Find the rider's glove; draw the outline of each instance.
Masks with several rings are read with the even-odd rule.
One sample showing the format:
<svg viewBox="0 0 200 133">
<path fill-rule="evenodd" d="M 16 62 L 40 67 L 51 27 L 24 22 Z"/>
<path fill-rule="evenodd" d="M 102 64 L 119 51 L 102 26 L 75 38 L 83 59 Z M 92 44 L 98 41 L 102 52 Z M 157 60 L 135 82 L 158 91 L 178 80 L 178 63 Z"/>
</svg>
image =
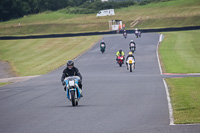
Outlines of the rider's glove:
<svg viewBox="0 0 200 133">
<path fill-rule="evenodd" d="M 62 83 L 63 86 L 67 84 L 66 83 L 64 80 Z"/>
<path fill-rule="evenodd" d="M 78 79 L 78 83 L 82 83 L 82 82 L 81 78 L 79 81 Z"/>
</svg>

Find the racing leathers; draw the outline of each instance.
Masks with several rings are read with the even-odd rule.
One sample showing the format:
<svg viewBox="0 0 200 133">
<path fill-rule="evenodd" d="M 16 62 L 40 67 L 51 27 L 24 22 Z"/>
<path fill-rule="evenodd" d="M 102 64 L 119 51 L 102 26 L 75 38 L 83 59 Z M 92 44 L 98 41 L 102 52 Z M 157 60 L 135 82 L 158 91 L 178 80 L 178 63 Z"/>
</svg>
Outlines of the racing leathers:
<svg viewBox="0 0 200 133">
<path fill-rule="evenodd" d="M 74 67 L 71 69 L 69 69 L 68 67 L 64 69 L 63 72 L 61 79 L 61 81 L 63 84 L 64 86 L 66 83 L 64 81 L 65 78 L 71 76 L 79 76 L 80 78 L 79 82 L 78 83 L 79 86 L 82 91 L 82 76 L 79 71 L 76 67 Z M 66 92 L 66 87 L 64 89 Z"/>
<path fill-rule="evenodd" d="M 127 61 L 129 57 L 132 57 L 134 61 L 135 61 L 135 57 L 131 54 L 132 55 L 128 55 L 126 58 L 126 62 L 127 68 L 128 70 L 128 65 Z M 135 65 L 135 64 L 134 62 L 134 67 Z"/>
<path fill-rule="evenodd" d="M 132 41 L 132 42 L 129 43 L 129 47 L 131 51 L 131 47 L 135 47 L 134 48 L 136 52 L 136 43 Z"/>
<path fill-rule="evenodd" d="M 123 56 L 123 61 L 124 63 L 125 55 L 123 51 L 120 52 L 119 50 L 116 54 L 116 61 L 118 61 L 118 56 Z"/>
</svg>

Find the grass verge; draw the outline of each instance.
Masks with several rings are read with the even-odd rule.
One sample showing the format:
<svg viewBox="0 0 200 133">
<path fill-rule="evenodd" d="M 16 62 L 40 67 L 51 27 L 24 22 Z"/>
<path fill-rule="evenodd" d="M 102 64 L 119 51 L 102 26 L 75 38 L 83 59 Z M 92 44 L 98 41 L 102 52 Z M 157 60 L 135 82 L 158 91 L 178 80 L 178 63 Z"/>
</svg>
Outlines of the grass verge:
<svg viewBox="0 0 200 133">
<path fill-rule="evenodd" d="M 199 44 L 200 40 L 199 36 L 200 32 L 200 30 L 196 30 L 196 31 L 173 32 L 163 33 L 164 35 L 164 39 L 159 48 L 160 58 L 161 58 L 164 71 L 164 72 L 171 73 L 200 73 L 200 46 Z"/>
<path fill-rule="evenodd" d="M 19 40 L 0 40 L 0 60 L 7 61 L 11 64 L 14 71 L 20 76 L 41 75 L 49 72 L 65 64 L 67 60 L 72 59 L 73 59 L 85 51 L 89 48 L 100 39 L 100 36 L 90 36 L 86 37 L 85 36 L 81 37 L 61 38 L 59 38 L 39 39 Z"/>
<path fill-rule="evenodd" d="M 1 83 L 0 81 L 0 87 L 5 85 L 12 84 L 9 82 L 5 82 Z"/>
<path fill-rule="evenodd" d="M 196 31 L 173 32 L 162 33 L 164 34 L 164 39 L 159 48 L 159 52 L 162 63 L 162 67 L 164 70 L 164 72 L 171 73 L 200 73 L 200 47 L 199 43 L 200 39 L 199 37 L 200 31 L 198 30 Z M 190 77 L 186 78 L 178 78 L 166 79 L 167 82 L 170 89 L 169 89 L 171 101 L 173 109 L 173 112 L 175 124 L 183 124 L 200 123 L 200 96 L 199 98 L 200 92 L 200 77 Z"/>
<path fill-rule="evenodd" d="M 173 110 L 174 120 L 175 124 L 183 124 L 200 123 L 200 88 L 200 77 L 192 77 L 188 78 L 180 78 L 166 79 L 167 83 L 169 84 L 170 90 L 170 94 Z"/>
</svg>

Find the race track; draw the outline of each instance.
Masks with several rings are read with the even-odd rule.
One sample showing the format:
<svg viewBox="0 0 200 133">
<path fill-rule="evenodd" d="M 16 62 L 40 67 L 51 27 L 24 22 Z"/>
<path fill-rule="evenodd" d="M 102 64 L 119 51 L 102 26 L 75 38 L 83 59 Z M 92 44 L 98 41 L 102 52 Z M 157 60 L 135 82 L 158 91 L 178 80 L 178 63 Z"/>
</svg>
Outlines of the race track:
<svg viewBox="0 0 200 133">
<path fill-rule="evenodd" d="M 79 102 L 79 106 L 75 107 L 72 107 L 70 101 L 68 101 L 60 81 L 61 76 L 64 66 L 48 74 L 27 81 L 6 86 L 0 87 L 0 132 L 3 133 L 84 133 L 173 133 L 200 133 L 200 125 L 170 125 L 167 97 L 163 81 L 163 77 L 160 73 L 156 51 L 159 38 L 159 34 L 151 33 L 147 34 L 143 34 L 141 38 L 135 38 L 135 36 L 129 34 L 127 39 L 124 39 L 122 35 L 108 35 L 103 37 L 107 45 L 106 51 L 103 55 L 99 50 L 99 43 L 90 50 L 75 60 L 75 66 L 78 67 L 83 77 L 83 97 Z M 115 60 L 115 54 L 121 47 L 127 56 L 129 49 L 128 44 L 132 38 L 135 41 L 137 46 L 135 54 L 136 62 L 136 69 L 131 73 L 127 71 L 125 66 L 119 67 Z"/>
</svg>

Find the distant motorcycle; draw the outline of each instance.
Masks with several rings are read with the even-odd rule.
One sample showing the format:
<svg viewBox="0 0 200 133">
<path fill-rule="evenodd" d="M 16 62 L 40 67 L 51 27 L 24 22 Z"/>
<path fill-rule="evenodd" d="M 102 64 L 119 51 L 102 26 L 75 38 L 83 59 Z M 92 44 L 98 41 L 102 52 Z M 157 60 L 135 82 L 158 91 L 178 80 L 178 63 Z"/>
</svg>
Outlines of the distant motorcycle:
<svg viewBox="0 0 200 133">
<path fill-rule="evenodd" d="M 104 43 L 101 43 L 100 46 L 100 50 L 102 53 L 102 55 L 105 51 L 105 47 L 106 48 Z"/>
<path fill-rule="evenodd" d="M 124 62 L 122 61 L 124 61 L 124 57 L 122 56 L 118 56 L 117 58 L 119 66 L 121 67 Z"/>
<path fill-rule="evenodd" d="M 123 33 L 124 38 L 126 39 L 127 37 L 127 33 Z"/>
<path fill-rule="evenodd" d="M 137 39 L 139 36 L 139 34 L 137 33 L 135 33 Z"/>
<path fill-rule="evenodd" d="M 80 101 L 82 91 L 79 87 L 78 82 L 80 79 L 80 77 L 76 76 L 69 76 L 71 77 L 66 77 L 64 80 L 66 84 L 65 87 L 66 85 L 67 98 L 72 102 L 72 106 L 77 106 L 78 104 L 79 99 Z"/>
<path fill-rule="evenodd" d="M 130 45 L 130 50 L 133 54 L 135 50 L 135 45 L 136 44 L 132 43 Z"/>
<path fill-rule="evenodd" d="M 128 66 L 127 65 L 128 71 L 129 69 L 131 73 L 134 68 L 135 70 L 135 59 L 134 61 L 133 57 L 129 57 L 126 62 Z"/>
<path fill-rule="evenodd" d="M 139 37 L 141 37 L 141 31 L 139 31 Z"/>
</svg>

